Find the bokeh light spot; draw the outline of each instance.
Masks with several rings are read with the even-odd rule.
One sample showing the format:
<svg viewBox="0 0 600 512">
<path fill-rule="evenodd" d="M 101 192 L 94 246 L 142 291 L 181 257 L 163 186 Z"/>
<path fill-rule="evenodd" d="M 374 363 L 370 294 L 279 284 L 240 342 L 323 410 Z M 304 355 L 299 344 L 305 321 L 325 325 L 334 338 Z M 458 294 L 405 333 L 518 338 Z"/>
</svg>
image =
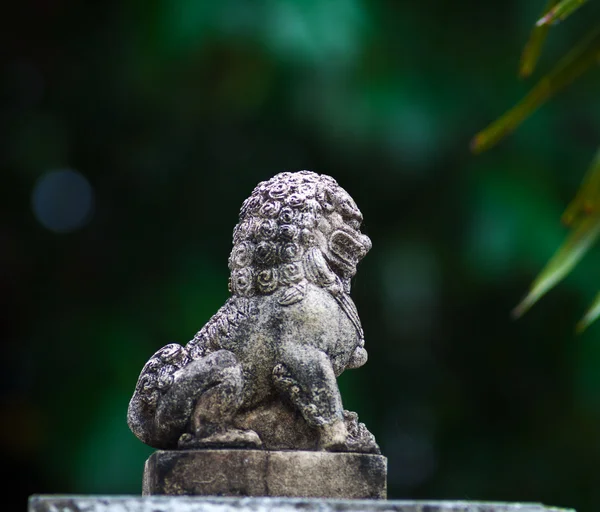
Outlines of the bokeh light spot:
<svg viewBox="0 0 600 512">
<path fill-rule="evenodd" d="M 32 195 L 32 206 L 35 217 L 45 228 L 57 233 L 65 233 L 74 231 L 84 226 L 91 218 L 94 206 L 94 197 L 93 190 L 87 179 L 81 174 L 72 170 L 60 170 L 50 171 L 43 175 L 36 183 Z"/>
</svg>

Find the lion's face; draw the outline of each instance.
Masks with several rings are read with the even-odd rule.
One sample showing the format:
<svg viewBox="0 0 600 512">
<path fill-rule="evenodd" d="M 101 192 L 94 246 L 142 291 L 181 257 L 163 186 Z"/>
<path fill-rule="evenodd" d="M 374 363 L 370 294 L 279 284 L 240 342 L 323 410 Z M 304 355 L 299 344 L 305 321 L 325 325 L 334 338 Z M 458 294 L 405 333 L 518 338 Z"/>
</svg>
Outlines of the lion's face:
<svg viewBox="0 0 600 512">
<path fill-rule="evenodd" d="M 318 225 L 318 245 L 330 266 L 348 287 L 349 281 L 355 274 L 358 262 L 364 257 L 371 247 L 371 241 L 367 236 L 361 233 L 362 215 L 352 198 L 339 186 L 332 199 L 334 208 L 328 215 L 324 215 Z"/>
<path fill-rule="evenodd" d="M 348 292 L 351 277 L 356 273 L 356 266 L 371 247 L 370 239 L 360 232 L 362 215 L 352 198 L 331 177 L 307 171 L 300 171 L 295 173 L 285 172 L 259 184 L 248 199 L 244 202 L 240 211 L 240 220 L 234 231 L 234 245 L 228 262 L 231 271 L 230 288 L 233 294 L 243 296 L 272 293 L 281 286 L 290 286 L 305 279 L 305 261 L 309 253 L 316 248 L 322 253 L 329 267 L 339 278 Z"/>
</svg>

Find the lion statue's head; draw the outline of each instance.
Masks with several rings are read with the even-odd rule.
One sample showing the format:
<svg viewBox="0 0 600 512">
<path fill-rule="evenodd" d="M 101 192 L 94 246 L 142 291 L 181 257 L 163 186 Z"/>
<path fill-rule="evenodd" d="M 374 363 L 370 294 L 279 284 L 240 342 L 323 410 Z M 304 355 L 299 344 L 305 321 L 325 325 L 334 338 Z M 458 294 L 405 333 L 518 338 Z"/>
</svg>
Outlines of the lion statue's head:
<svg viewBox="0 0 600 512">
<path fill-rule="evenodd" d="M 360 232 L 362 214 L 349 194 L 331 177 L 308 171 L 280 173 L 269 180 L 258 184 L 249 198 L 245 200 L 241 208 L 239 222 L 234 229 L 232 250 L 229 260 L 230 276 L 230 291 L 237 296 L 268 295 L 281 287 L 289 287 L 307 280 L 329 288 L 338 286 L 348 294 L 350 287 L 350 279 L 356 272 L 356 266 L 372 246 L 370 239 Z"/>
</svg>

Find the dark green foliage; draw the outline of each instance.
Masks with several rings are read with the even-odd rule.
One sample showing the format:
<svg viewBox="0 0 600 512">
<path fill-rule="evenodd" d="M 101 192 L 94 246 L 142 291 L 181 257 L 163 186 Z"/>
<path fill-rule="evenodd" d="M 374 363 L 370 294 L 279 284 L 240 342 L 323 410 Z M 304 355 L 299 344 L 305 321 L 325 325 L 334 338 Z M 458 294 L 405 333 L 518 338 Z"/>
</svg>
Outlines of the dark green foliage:
<svg viewBox="0 0 600 512">
<path fill-rule="evenodd" d="M 600 228 L 600 159 L 597 154 L 576 197 L 571 203 L 563 215 L 563 222 L 574 230 L 532 284 L 529 292 L 513 312 L 517 318 L 524 313 L 547 292 L 566 276 L 580 260 L 597 238 Z M 588 70 L 597 64 L 600 58 L 600 26 L 597 26 L 568 52 L 555 66 L 551 71 L 542 78 L 523 100 L 483 131 L 477 134 L 471 144 L 473 151 L 477 153 L 487 150 L 513 131 L 541 105 Z M 522 77 L 530 75 L 536 64 L 550 24 L 565 19 L 579 7 L 584 4 L 586 0 L 565 0 L 558 2 L 552 0 L 546 6 L 545 13 L 536 24 L 522 55 L 520 73 Z M 581 332 L 600 315 L 600 298 L 597 298 L 577 326 L 577 330 Z"/>
</svg>

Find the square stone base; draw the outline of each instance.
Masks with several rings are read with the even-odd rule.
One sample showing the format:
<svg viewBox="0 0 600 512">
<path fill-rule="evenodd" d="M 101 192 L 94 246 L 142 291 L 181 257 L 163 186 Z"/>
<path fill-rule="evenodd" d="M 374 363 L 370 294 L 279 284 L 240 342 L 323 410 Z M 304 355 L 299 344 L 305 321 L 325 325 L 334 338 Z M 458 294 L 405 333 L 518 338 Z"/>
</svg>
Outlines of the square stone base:
<svg viewBox="0 0 600 512">
<path fill-rule="evenodd" d="M 276 451 L 233 449 L 208 449 L 200 450 L 157 451 L 149 457 L 144 468 L 143 495 L 249 496 L 302 497 L 352 499 L 386 499 L 387 459 L 381 455 L 308 451 Z"/>
</svg>

